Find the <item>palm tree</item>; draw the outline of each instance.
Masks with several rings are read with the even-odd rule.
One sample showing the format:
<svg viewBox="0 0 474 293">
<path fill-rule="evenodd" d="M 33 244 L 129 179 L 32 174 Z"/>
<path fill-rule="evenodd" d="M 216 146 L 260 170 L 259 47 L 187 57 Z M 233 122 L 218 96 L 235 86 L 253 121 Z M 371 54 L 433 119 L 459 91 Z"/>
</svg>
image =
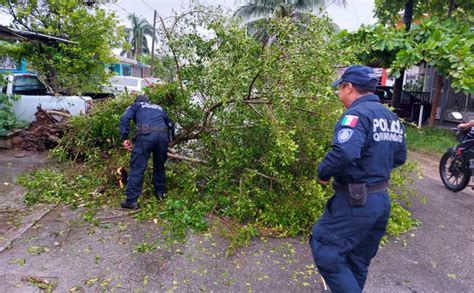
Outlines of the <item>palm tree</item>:
<svg viewBox="0 0 474 293">
<path fill-rule="evenodd" d="M 234 13 L 234 17 L 241 20 L 247 27 L 250 34 L 254 35 L 258 40 L 264 40 L 268 38 L 268 35 L 265 28 L 265 23 L 271 18 L 282 18 L 289 17 L 298 20 L 304 19 L 305 14 L 311 13 L 315 9 L 325 10 L 326 7 L 334 3 L 346 4 L 346 0 L 244 0 L 244 2 L 237 0 L 235 1 L 237 7 Z"/>
<path fill-rule="evenodd" d="M 137 58 L 141 55 L 150 53 L 146 36 L 153 36 L 153 28 L 147 20 L 136 15 L 133 13 L 128 15 L 128 19 L 131 23 L 131 28 L 125 28 L 127 34 L 126 41 L 130 43 L 132 48 L 130 52 L 122 51 L 121 55 L 131 53 L 131 58 Z"/>
<path fill-rule="evenodd" d="M 346 0 L 333 1 L 327 0 L 244 0 L 244 4 L 242 1 L 236 0 L 236 4 L 237 8 L 234 14 L 234 17 L 242 19 L 246 23 L 262 19 L 267 19 L 271 17 L 281 18 L 282 17 L 294 17 L 302 13 L 308 13 L 315 9 L 325 9 L 327 5 L 337 2 L 341 3 L 345 5 Z"/>
</svg>

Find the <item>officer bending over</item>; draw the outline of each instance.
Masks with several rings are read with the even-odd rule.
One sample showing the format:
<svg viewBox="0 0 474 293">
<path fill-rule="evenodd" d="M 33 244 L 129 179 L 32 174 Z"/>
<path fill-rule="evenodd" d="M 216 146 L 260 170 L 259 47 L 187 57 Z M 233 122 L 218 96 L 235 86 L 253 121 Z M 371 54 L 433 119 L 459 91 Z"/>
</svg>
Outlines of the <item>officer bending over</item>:
<svg viewBox="0 0 474 293">
<path fill-rule="evenodd" d="M 338 87 L 338 95 L 347 110 L 337 122 L 331 148 L 319 166 L 318 171 L 320 183 L 326 185 L 332 176 L 335 194 L 330 198 L 322 216 L 313 227 L 310 244 L 316 266 L 333 293 L 362 292 L 367 277 L 370 261 L 376 254 L 380 241 L 384 234 L 390 213 L 390 201 L 387 190 L 388 182 L 392 169 L 404 163 L 406 159 L 405 130 L 397 116 L 381 104 L 379 98 L 374 95 L 377 79 L 372 68 L 359 65 L 353 65 L 347 69 L 340 79 L 331 84 Z"/>
<path fill-rule="evenodd" d="M 120 120 L 120 132 L 124 147 L 128 150 L 131 150 L 130 167 L 130 171 L 126 187 L 126 199 L 121 202 L 121 208 L 135 209 L 138 207 L 137 201 L 142 191 L 144 176 L 150 154 L 153 153 L 153 181 L 155 192 L 157 199 L 162 200 L 165 192 L 165 163 L 167 159 L 167 151 L 169 139 L 174 139 L 174 126 L 164 110 L 158 105 L 152 104 L 146 96 L 141 95 L 136 98 L 134 103 L 125 111 Z M 130 130 L 130 122 L 133 118 L 136 126 L 136 134 L 135 143 L 133 147 L 131 142 L 128 138 Z"/>
</svg>

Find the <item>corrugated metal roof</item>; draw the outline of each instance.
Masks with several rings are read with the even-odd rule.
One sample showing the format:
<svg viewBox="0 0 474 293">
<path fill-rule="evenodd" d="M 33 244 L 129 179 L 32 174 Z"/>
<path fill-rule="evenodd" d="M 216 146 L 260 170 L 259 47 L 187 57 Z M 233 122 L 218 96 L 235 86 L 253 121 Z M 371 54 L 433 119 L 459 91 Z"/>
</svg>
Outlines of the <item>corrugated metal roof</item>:
<svg viewBox="0 0 474 293">
<path fill-rule="evenodd" d="M 36 32 L 25 31 L 6 27 L 7 26 L 0 25 L 0 38 L 5 40 L 24 41 L 29 41 L 45 43 L 64 43 L 77 44 L 76 42 L 70 41 L 66 39 Z"/>
</svg>

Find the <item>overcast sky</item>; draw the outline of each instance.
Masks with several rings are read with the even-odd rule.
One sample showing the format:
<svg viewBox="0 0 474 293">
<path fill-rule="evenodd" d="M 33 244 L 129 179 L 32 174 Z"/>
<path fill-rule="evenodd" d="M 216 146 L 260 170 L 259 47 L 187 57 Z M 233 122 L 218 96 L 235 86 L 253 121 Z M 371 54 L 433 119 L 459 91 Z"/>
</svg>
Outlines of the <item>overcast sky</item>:
<svg viewBox="0 0 474 293">
<path fill-rule="evenodd" d="M 198 2 L 204 5 L 220 5 L 229 9 L 234 9 L 235 0 L 202 0 L 198 1 L 186 0 L 120 0 L 115 4 L 108 4 L 107 6 L 116 12 L 121 18 L 125 19 L 128 12 L 132 12 L 147 18 L 151 23 L 153 20 L 153 10 L 150 8 L 156 9 L 161 16 L 165 17 L 171 15 L 173 10 L 179 11 L 189 6 L 190 2 Z M 345 7 L 341 5 L 331 4 L 326 8 L 329 15 L 338 26 L 342 29 L 347 29 L 351 31 L 357 30 L 361 24 L 371 24 L 376 22 L 373 16 L 374 0 L 346 0 L 347 4 Z"/>
<path fill-rule="evenodd" d="M 106 6 L 117 13 L 120 18 L 124 19 L 126 25 L 126 18 L 127 14 L 132 13 L 143 16 L 151 23 L 153 20 L 153 9 L 156 9 L 161 16 L 165 17 L 171 15 L 173 11 L 180 11 L 189 6 L 190 2 L 198 2 L 204 5 L 221 5 L 229 9 L 234 8 L 235 0 L 147 0 L 120 0 L 115 4 L 107 4 Z M 328 14 L 341 29 L 347 29 L 351 31 L 357 30 L 361 24 L 371 24 L 375 22 L 373 15 L 374 0 L 347 0 L 346 7 L 340 5 L 334 4 L 329 5 L 327 9 Z M 12 19 L 4 14 L 0 14 L 0 24 L 8 24 Z"/>
</svg>

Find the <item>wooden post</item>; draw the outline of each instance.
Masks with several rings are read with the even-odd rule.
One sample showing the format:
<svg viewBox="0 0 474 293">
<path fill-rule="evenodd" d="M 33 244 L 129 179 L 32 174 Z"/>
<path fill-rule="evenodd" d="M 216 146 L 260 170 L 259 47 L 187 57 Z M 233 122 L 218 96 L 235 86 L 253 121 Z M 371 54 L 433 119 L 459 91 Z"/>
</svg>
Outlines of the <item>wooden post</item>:
<svg viewBox="0 0 474 293">
<path fill-rule="evenodd" d="M 441 74 L 437 73 L 436 85 L 436 89 L 432 103 L 432 106 L 431 113 L 429 121 L 429 126 L 432 127 L 434 126 L 436 113 L 440 98 L 442 92 L 443 82 L 443 77 Z"/>
</svg>

